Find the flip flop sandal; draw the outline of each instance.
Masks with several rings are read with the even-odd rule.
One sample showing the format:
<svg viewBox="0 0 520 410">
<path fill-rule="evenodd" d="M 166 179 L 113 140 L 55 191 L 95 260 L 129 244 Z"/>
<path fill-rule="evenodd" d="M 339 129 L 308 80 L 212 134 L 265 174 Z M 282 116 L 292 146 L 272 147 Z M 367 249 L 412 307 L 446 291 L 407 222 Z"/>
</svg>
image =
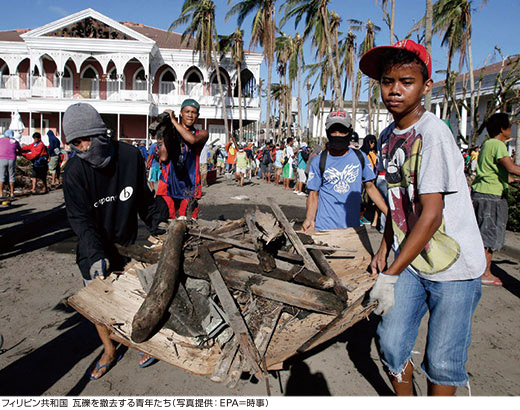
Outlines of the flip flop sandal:
<svg viewBox="0 0 520 410">
<path fill-rule="evenodd" d="M 139 367 L 141 368 L 145 368 L 151 365 L 157 361 L 159 361 L 153 357 L 151 357 L 148 359 L 143 363 L 138 364 Z M 144 357 L 145 355 L 145 354 L 141 352 L 137 352 L 140 357 Z"/>
<path fill-rule="evenodd" d="M 481 283 L 483 286 L 489 286 L 502 287 L 503 285 L 502 281 L 500 279 L 492 280 L 488 280 L 483 279 L 482 278 Z"/>
<path fill-rule="evenodd" d="M 106 368 L 107 370 L 97 377 L 93 377 L 92 374 L 92 369 L 88 369 L 86 373 L 90 380 L 98 380 L 108 373 L 111 368 L 115 366 L 120 359 L 121 359 L 122 355 L 121 355 L 111 362 L 104 365 L 100 365 L 98 360 L 97 363 L 96 361 L 95 368 L 98 372 L 102 369 Z"/>
</svg>

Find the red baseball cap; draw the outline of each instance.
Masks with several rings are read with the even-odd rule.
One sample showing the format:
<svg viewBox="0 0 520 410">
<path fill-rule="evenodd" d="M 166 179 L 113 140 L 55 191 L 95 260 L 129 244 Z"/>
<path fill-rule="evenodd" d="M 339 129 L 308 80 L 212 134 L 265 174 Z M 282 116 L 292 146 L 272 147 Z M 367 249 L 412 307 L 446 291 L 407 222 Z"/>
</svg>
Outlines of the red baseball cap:
<svg viewBox="0 0 520 410">
<path fill-rule="evenodd" d="M 429 79 L 431 76 L 432 66 L 431 61 L 431 57 L 425 47 L 408 39 L 399 41 L 389 46 L 385 46 L 375 47 L 366 52 L 362 57 L 359 63 L 359 66 L 362 72 L 369 77 L 379 81 L 380 79 L 381 72 L 380 68 L 382 64 L 381 58 L 384 53 L 388 50 L 404 49 L 416 54 L 419 59 L 426 65 Z"/>
</svg>

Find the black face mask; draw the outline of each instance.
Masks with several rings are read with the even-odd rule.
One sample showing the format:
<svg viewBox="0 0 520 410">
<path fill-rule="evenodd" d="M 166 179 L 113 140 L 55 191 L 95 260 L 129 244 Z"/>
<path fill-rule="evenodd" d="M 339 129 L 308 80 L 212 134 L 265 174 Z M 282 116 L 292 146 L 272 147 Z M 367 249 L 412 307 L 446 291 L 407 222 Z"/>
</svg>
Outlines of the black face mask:
<svg viewBox="0 0 520 410">
<path fill-rule="evenodd" d="M 113 147 L 111 142 L 109 138 L 104 135 L 100 135 L 91 137 L 91 143 L 89 149 L 85 151 L 79 149 L 73 145 L 70 146 L 76 153 L 79 158 L 85 161 L 94 168 L 104 168 L 109 164 L 111 159 L 113 155 Z"/>
<path fill-rule="evenodd" d="M 327 149 L 330 150 L 345 150 L 349 148 L 350 142 L 350 136 L 329 136 L 328 139 L 329 140 L 326 145 Z"/>
</svg>

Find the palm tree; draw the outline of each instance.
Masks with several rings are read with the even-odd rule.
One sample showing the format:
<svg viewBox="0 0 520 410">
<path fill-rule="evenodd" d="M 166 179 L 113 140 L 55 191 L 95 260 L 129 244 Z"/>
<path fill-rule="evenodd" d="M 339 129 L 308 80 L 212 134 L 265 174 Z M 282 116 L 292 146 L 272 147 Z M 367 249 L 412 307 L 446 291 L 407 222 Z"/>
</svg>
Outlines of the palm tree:
<svg viewBox="0 0 520 410">
<path fill-rule="evenodd" d="M 385 22 L 388 24 L 390 33 L 390 44 L 394 44 L 394 34 L 395 12 L 395 0 L 384 0 L 380 0 L 382 9 L 385 14 Z M 387 8 L 389 1 L 391 2 L 391 13 L 389 14 L 387 10 Z"/>
<path fill-rule="evenodd" d="M 448 46 L 448 61 L 446 77 L 446 83 L 448 82 L 451 71 L 451 61 L 456 51 L 460 52 L 459 69 L 460 72 L 466 56 L 468 59 L 468 68 L 470 79 L 470 130 L 468 133 L 468 145 L 471 145 L 474 134 L 476 117 L 475 108 L 475 82 L 473 70 L 472 51 L 471 41 L 472 23 L 471 12 L 472 0 L 438 0 L 433 6 L 433 32 L 442 34 L 442 39 L 441 46 Z M 482 6 L 486 4 L 488 0 L 482 0 Z"/>
<path fill-rule="evenodd" d="M 287 87 L 287 70 L 290 57 L 291 57 L 293 44 L 292 37 L 285 34 L 286 33 L 281 33 L 281 35 L 275 39 L 275 51 L 277 62 L 277 70 L 280 75 L 281 81 L 284 87 Z M 283 117 L 280 113 L 280 123 L 282 128 L 285 123 L 290 130 L 290 121 L 291 111 L 286 98 L 283 98 Z M 275 94 L 273 91 L 273 97 Z"/>
<path fill-rule="evenodd" d="M 344 56 L 341 65 L 341 70 L 345 73 L 345 77 L 343 91 L 343 101 L 345 98 L 347 87 L 349 82 L 352 83 L 355 71 L 356 44 L 355 40 L 356 36 L 350 29 L 342 42 L 341 43 L 339 56 L 340 55 Z"/>
<path fill-rule="evenodd" d="M 239 140 L 243 142 L 243 131 L 242 108 L 243 104 L 242 95 L 242 84 L 241 80 L 242 64 L 244 58 L 243 41 L 243 30 L 239 30 L 238 26 L 233 34 L 225 36 L 220 36 L 219 46 L 221 54 L 221 58 L 231 52 L 231 58 L 235 65 L 237 74 L 239 109 Z"/>
<path fill-rule="evenodd" d="M 425 26 L 425 45 L 428 52 L 431 56 L 432 46 L 431 42 L 432 38 L 433 20 L 433 0 L 426 0 Z M 425 97 L 425 108 L 429 111 L 431 111 L 431 103 L 432 91 L 430 90 Z"/>
<path fill-rule="evenodd" d="M 267 61 L 268 70 L 267 89 L 267 107 L 266 130 L 266 138 L 269 138 L 270 126 L 270 107 L 271 91 L 270 93 L 271 84 L 272 64 L 274 60 L 274 45 L 276 29 L 275 18 L 275 0 L 242 0 L 233 6 L 226 15 L 226 20 L 231 16 L 237 14 L 237 24 L 241 27 L 246 17 L 250 14 L 254 14 L 251 32 L 251 39 L 249 48 L 260 45 L 264 48 L 264 55 Z M 228 0 L 228 4 L 231 4 L 233 0 Z"/>
<path fill-rule="evenodd" d="M 369 19 L 366 23 L 358 20 L 351 19 L 348 20 L 351 25 L 352 30 L 358 31 L 365 30 L 365 36 L 359 48 L 359 57 L 375 46 L 375 33 L 381 29 L 377 26 Z M 358 67 L 358 70 L 355 90 L 353 86 L 352 91 L 353 98 L 352 119 L 353 127 L 355 127 L 357 110 L 357 104 L 360 95 L 362 74 Z M 372 87 L 372 79 L 369 79 L 368 95 L 368 99 L 370 102 Z M 369 121 L 369 132 L 371 129 L 371 104 L 368 105 L 369 111 L 368 115 Z"/>
<path fill-rule="evenodd" d="M 339 73 L 339 55 L 334 56 L 333 49 L 333 40 L 330 33 L 334 33 L 340 20 L 338 15 L 329 12 L 328 7 L 329 0 L 287 0 L 284 6 L 285 10 L 285 14 L 281 22 L 282 27 L 289 18 L 295 17 L 295 28 L 305 15 L 305 21 L 304 38 L 306 38 L 313 32 L 313 38 L 312 43 L 317 49 L 317 54 L 322 59 L 326 53 L 331 64 L 333 79 L 333 85 L 335 96 L 335 105 L 343 108 L 344 105 L 341 96 L 341 85 Z"/>
<path fill-rule="evenodd" d="M 172 22 L 169 28 L 170 31 L 183 24 L 190 23 L 182 34 L 181 43 L 189 44 L 190 40 L 194 40 L 194 45 L 193 52 L 198 53 L 199 59 L 199 63 L 207 69 L 213 65 L 211 60 L 213 57 L 213 64 L 216 69 L 217 80 L 221 96 L 222 106 L 226 136 L 230 136 L 236 147 L 236 142 L 229 131 L 226 104 L 226 95 L 222 86 L 220 65 L 217 57 L 218 53 L 218 45 L 217 41 L 218 37 L 215 22 L 215 3 L 211 0 L 185 0 L 179 18 Z"/>
<path fill-rule="evenodd" d="M 293 44 L 291 56 L 289 63 L 289 79 L 292 84 L 296 77 L 298 86 L 297 84 L 298 95 L 297 99 L 298 105 L 298 136 L 301 140 L 302 134 L 301 135 L 302 126 L 302 115 L 301 92 L 301 72 L 303 68 L 304 64 L 303 45 L 304 41 L 300 34 L 296 33 L 293 39 Z"/>
</svg>

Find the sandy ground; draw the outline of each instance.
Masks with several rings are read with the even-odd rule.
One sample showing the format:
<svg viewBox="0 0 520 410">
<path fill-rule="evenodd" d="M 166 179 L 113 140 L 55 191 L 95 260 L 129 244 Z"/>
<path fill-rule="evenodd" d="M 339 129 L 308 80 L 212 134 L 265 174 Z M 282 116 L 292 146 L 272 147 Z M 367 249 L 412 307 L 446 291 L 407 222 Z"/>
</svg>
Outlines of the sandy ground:
<svg viewBox="0 0 520 410">
<path fill-rule="evenodd" d="M 4 340 L 0 357 L 0 395 L 104 396 L 135 395 L 172 396 L 257 396 L 266 394 L 265 383 L 249 379 L 241 380 L 236 388 L 231 390 L 204 377 L 196 376 L 161 362 L 144 369 L 137 367 L 138 356 L 135 351 L 121 349 L 123 356 L 119 363 L 99 381 L 89 381 L 84 375 L 100 356 L 101 347 L 93 325 L 62 302 L 81 287 L 81 278 L 75 263 L 76 239 L 68 227 L 63 202 L 62 192 L 58 190 L 46 195 L 20 198 L 8 209 L 0 209 L 0 332 Z M 337 338 L 288 363 L 285 370 L 271 374 L 269 379 L 272 395 L 384 396 L 392 394 L 373 340 L 378 317 L 371 316 L 369 321 L 362 321 Z M 473 322 L 473 334 L 467 367 L 470 376 L 471 394 L 478 396 L 516 396 L 520 394 L 520 329 L 518 317 L 520 290 L 519 261 L 498 253 L 494 269 L 504 282 L 505 288 L 485 288 Z M 266 206 L 270 197 L 275 198 L 290 219 L 303 223 L 306 198 L 256 180 L 243 187 L 232 186 L 219 179 L 218 183 L 206 189 L 201 204 L 201 219 L 224 218 L 235 219 L 241 216 L 245 208 L 256 204 Z M 424 317 L 414 351 L 415 364 L 420 364 L 424 353 L 426 319 Z M 415 375 L 417 395 L 426 395 L 425 378 L 417 368 Z M 375 247 L 381 236 L 369 227 L 372 242 Z M 456 394 L 467 397 L 468 390 L 461 387 Z M 240 200 L 231 198 L 241 195 L 249 198 Z M 141 229 L 141 238 L 146 237 L 146 231 Z"/>
</svg>

